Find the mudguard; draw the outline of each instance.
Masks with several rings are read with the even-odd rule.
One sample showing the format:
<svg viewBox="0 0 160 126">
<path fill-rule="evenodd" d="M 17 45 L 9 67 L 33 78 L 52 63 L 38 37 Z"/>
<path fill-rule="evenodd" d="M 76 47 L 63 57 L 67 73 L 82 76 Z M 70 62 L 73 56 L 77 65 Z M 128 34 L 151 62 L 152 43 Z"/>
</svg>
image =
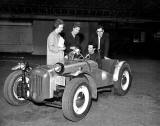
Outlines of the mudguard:
<svg viewBox="0 0 160 126">
<path fill-rule="evenodd" d="M 97 99 L 97 86 L 94 80 L 90 75 L 86 74 L 83 75 L 88 79 L 89 83 L 89 85 L 91 88 L 92 97 L 93 99 Z"/>
<path fill-rule="evenodd" d="M 118 63 L 115 67 L 115 69 L 113 75 L 113 81 L 118 81 L 119 73 L 121 68 L 126 61 L 122 61 L 118 62 Z"/>
</svg>

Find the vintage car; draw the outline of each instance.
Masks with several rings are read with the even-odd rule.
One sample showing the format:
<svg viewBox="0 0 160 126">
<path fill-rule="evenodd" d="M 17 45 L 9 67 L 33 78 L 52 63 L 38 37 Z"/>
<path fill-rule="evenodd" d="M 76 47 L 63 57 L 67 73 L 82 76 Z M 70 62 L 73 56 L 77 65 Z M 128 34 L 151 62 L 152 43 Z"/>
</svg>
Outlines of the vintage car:
<svg viewBox="0 0 160 126">
<path fill-rule="evenodd" d="M 62 108 L 63 114 L 67 119 L 75 122 L 80 120 L 84 118 L 87 114 L 91 106 L 92 99 L 97 99 L 98 91 L 106 88 L 111 86 L 113 93 L 122 96 L 126 94 L 130 90 L 132 78 L 130 66 L 126 61 L 122 61 L 110 59 L 103 59 L 101 69 L 95 61 L 89 59 L 82 56 L 74 58 L 74 55 L 71 55 L 71 58 L 66 59 L 64 64 L 60 63 L 57 63 L 53 65 L 43 65 L 37 66 L 33 68 L 27 63 L 22 62 L 12 68 L 13 72 L 9 74 L 5 81 L 4 86 L 4 96 L 6 100 L 9 104 L 17 106 L 24 105 L 31 102 L 38 104 L 50 105 L 56 107 Z"/>
</svg>

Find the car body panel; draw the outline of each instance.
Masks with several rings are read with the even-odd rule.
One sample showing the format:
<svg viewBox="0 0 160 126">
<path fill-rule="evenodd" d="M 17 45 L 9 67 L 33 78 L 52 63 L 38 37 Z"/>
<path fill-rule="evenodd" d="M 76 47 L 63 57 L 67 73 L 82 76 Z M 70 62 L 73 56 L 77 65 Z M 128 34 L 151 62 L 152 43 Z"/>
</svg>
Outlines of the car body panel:
<svg viewBox="0 0 160 126">
<path fill-rule="evenodd" d="M 53 98 L 54 96 L 54 91 L 56 91 L 56 87 L 59 85 L 66 87 L 65 86 L 65 85 L 70 83 L 69 80 L 70 77 L 76 77 L 83 76 L 87 78 L 92 91 L 92 97 L 95 98 L 97 97 L 97 88 L 108 86 L 114 83 L 113 77 L 114 75 L 116 81 L 119 73 L 118 72 L 121 66 L 116 64 L 120 63 L 116 60 L 103 60 L 102 67 L 103 68 L 98 68 L 98 64 L 95 61 L 91 60 L 78 60 L 80 61 L 74 60 L 76 61 L 69 61 L 64 64 L 64 72 L 61 74 L 57 74 L 54 69 L 54 65 L 45 65 L 39 66 L 33 69 L 30 74 L 31 76 L 31 84 L 30 88 L 31 92 L 31 95 L 30 95 L 34 101 L 39 102 L 43 101 L 45 99 Z M 113 74 L 116 73 L 116 75 Z"/>
</svg>

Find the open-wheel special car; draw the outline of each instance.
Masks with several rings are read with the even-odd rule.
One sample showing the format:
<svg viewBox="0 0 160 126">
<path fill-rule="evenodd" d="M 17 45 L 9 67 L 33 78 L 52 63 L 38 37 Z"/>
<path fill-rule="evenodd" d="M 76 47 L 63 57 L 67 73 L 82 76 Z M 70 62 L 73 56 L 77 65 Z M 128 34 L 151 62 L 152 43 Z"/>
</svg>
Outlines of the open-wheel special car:
<svg viewBox="0 0 160 126">
<path fill-rule="evenodd" d="M 49 105 L 62 108 L 63 114 L 66 118 L 72 121 L 78 121 L 84 118 L 87 114 L 91 106 L 92 99 L 97 99 L 97 91 L 112 85 L 113 92 L 118 95 L 122 96 L 126 94 L 129 90 L 131 85 L 132 78 L 131 71 L 129 64 L 125 61 L 114 60 L 112 59 L 102 60 L 102 65 L 100 69 L 96 62 L 87 58 L 82 57 L 80 58 L 76 58 L 72 57 L 67 59 L 64 64 L 59 63 L 52 65 L 41 65 L 34 68 L 30 67 L 28 63 L 20 63 L 12 68 L 13 72 L 9 74 L 5 81 L 4 86 L 4 96 L 7 102 L 13 105 L 17 106 L 24 105 L 30 102 L 38 103 L 42 103 L 45 105 Z"/>
</svg>

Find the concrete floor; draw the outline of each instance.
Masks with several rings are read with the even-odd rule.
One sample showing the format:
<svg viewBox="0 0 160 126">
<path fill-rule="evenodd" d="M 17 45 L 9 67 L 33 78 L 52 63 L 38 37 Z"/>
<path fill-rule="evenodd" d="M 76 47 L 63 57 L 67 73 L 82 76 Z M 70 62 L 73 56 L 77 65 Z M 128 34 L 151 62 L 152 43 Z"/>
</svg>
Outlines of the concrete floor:
<svg viewBox="0 0 160 126">
<path fill-rule="evenodd" d="M 133 75 L 133 79 L 132 86 L 128 94 L 122 97 L 112 95 L 112 93 L 108 92 L 98 93 L 99 97 L 97 101 L 93 101 L 92 106 L 87 116 L 82 120 L 78 122 L 71 122 L 67 120 L 63 117 L 61 109 L 54 108 L 45 106 L 38 106 L 31 103 L 25 106 L 17 107 L 9 105 L 4 99 L 2 94 L 3 84 L 5 79 L 10 72 L 10 68 L 15 65 L 17 61 L 16 57 L 5 56 L 0 59 L 0 71 L 1 75 L 0 80 L 0 122 L 0 126 L 160 126 L 160 66 L 160 60 L 149 59 L 145 58 L 124 58 L 130 65 L 132 69 Z M 35 57 L 29 56 L 27 60 L 34 64 L 41 64 L 45 63 L 45 57 Z"/>
</svg>

